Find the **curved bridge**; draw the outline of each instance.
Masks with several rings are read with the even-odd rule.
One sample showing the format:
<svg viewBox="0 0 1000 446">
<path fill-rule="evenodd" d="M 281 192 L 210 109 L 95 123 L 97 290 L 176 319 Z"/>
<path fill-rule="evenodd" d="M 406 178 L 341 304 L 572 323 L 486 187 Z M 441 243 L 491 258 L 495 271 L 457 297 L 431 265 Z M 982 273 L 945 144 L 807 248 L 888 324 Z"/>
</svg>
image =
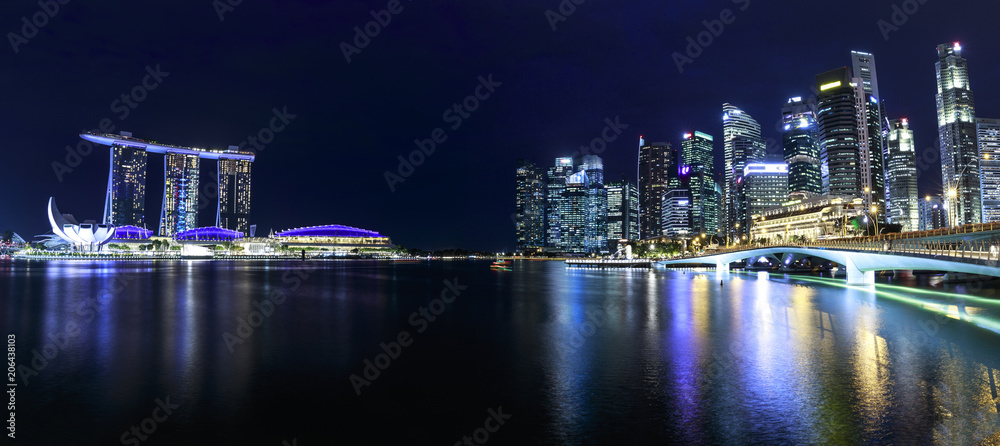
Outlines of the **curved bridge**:
<svg viewBox="0 0 1000 446">
<path fill-rule="evenodd" d="M 858 246 L 854 249 L 844 248 L 797 246 L 775 246 L 738 250 L 715 254 L 657 262 L 663 266 L 699 264 L 715 265 L 718 271 L 728 271 L 730 263 L 750 258 L 769 257 L 776 258 L 780 255 L 783 265 L 802 258 L 813 257 L 825 259 L 843 266 L 847 273 L 847 282 L 851 285 L 874 284 L 875 271 L 886 270 L 928 270 L 983 275 L 1000 277 L 1000 253 L 995 245 L 985 246 L 986 250 L 977 252 L 964 250 L 959 251 L 948 249 L 942 250 L 924 249 L 909 251 L 891 251 L 891 246 L 880 245 L 876 246 Z"/>
</svg>

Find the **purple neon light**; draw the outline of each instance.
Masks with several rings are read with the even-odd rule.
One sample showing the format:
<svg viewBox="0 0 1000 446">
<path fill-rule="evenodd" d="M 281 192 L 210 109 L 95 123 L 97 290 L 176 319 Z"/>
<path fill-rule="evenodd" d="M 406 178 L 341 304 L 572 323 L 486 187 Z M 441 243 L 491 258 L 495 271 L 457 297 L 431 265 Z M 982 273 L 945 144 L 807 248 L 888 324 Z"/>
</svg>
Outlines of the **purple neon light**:
<svg viewBox="0 0 1000 446">
<path fill-rule="evenodd" d="M 249 152 L 237 152 L 199 149 L 195 148 L 180 146 L 160 144 L 136 138 L 109 134 L 98 134 L 85 133 L 78 135 L 83 139 L 102 145 L 111 146 L 115 144 L 119 144 L 132 147 L 143 148 L 148 152 L 163 154 L 168 152 L 199 156 L 200 158 L 216 160 L 221 159 L 231 159 L 253 161 L 255 160 L 255 155 Z"/>
<path fill-rule="evenodd" d="M 177 240 L 188 241 L 223 241 L 232 240 L 244 237 L 242 232 L 216 227 L 203 227 L 179 232 L 173 237 Z"/>
<path fill-rule="evenodd" d="M 124 240 L 144 240 L 149 239 L 152 235 L 152 231 L 147 229 L 129 225 L 128 226 L 116 227 L 113 239 Z"/>
<path fill-rule="evenodd" d="M 291 229 L 276 233 L 276 236 L 283 237 L 356 237 L 379 238 L 384 238 L 386 237 L 376 232 L 348 226 L 338 225 L 327 225 L 321 226 Z"/>
</svg>

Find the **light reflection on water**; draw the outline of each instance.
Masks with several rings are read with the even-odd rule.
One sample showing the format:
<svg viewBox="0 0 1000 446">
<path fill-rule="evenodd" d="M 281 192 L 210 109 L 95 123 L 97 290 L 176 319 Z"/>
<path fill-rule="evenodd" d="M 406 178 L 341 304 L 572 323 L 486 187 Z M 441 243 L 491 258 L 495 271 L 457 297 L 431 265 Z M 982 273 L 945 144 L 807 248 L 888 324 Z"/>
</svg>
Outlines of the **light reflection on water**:
<svg viewBox="0 0 1000 446">
<path fill-rule="evenodd" d="M 0 263 L 0 320 L 19 337 L 19 363 L 30 364 L 31 351 L 72 320 L 82 324 L 81 333 L 26 387 L 25 406 L 24 428 L 55 444 L 112 444 L 124 429 L 148 415 L 154 398 L 170 395 L 185 406 L 157 435 L 185 444 L 238 441 L 242 444 L 281 444 L 282 439 L 376 443 L 454 442 L 482 421 L 479 413 L 500 404 L 516 418 L 498 434 L 498 443 L 553 444 L 688 443 L 692 444 L 819 443 L 949 444 L 998 439 L 999 334 L 1000 301 L 970 295 L 969 287 L 953 286 L 951 295 L 921 283 L 852 287 L 837 279 L 744 272 L 570 269 L 558 262 L 517 262 L 512 272 L 496 272 L 481 262 L 438 262 L 392 265 L 369 262 L 327 262 L 318 266 L 299 262 L 36 262 Z M 264 298 L 288 287 L 288 274 L 305 276 L 286 302 L 231 354 L 222 338 Z M 358 398 L 347 380 L 403 329 L 414 335 L 415 342 Z M 470 287 L 425 333 L 416 334 L 407 318 L 440 294 L 443 280 L 457 277 Z M 91 322 L 75 313 L 77 304 L 101 297 Z M 67 420 L 69 438 L 42 427 L 53 419 Z M 106 296 L 101 293 L 123 279 L 128 285 Z M 979 296 L 996 296 L 994 288 L 974 293 Z"/>
</svg>

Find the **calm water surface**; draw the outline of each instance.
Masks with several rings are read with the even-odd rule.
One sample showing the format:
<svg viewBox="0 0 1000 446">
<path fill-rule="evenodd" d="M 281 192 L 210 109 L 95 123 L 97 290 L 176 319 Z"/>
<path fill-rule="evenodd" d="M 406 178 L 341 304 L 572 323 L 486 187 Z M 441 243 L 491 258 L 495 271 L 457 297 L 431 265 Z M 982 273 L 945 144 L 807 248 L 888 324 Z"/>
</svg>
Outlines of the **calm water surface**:
<svg viewBox="0 0 1000 446">
<path fill-rule="evenodd" d="M 843 281 L 814 277 L 685 271 L 576 270 L 557 262 L 517 262 L 513 272 L 490 271 L 487 262 L 376 263 L 372 262 L 33 262 L 0 260 L 0 317 L 6 334 L 17 335 L 17 361 L 22 367 L 17 394 L 17 434 L 21 445 L 122 444 L 122 435 L 154 414 L 159 398 L 177 406 L 141 444 L 404 444 L 453 444 L 483 428 L 492 408 L 510 416 L 489 439 L 490 444 L 957 444 L 1000 442 L 997 385 L 1000 374 L 1000 300 L 991 285 L 931 286 L 918 279 L 910 289 L 881 285 L 875 290 L 846 287 Z M 363 385 L 367 359 L 387 367 Z M 270 296 L 288 296 L 269 313 L 263 301 Z M 397 357 L 380 356 L 384 342 Z M 401 333 L 411 345 L 394 347 Z"/>
</svg>

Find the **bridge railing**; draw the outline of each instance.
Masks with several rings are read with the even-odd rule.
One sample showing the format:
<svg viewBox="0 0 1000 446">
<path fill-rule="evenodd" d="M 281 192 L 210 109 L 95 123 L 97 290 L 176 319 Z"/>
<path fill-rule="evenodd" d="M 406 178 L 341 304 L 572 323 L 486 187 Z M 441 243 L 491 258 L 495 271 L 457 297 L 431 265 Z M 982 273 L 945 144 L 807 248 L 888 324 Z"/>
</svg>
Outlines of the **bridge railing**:
<svg viewBox="0 0 1000 446">
<path fill-rule="evenodd" d="M 987 240 L 957 241 L 946 241 L 922 240 L 911 238 L 891 238 L 883 236 L 858 238 L 825 240 L 806 242 L 797 242 L 789 241 L 756 243 L 752 244 L 706 251 L 689 257 L 699 257 L 709 255 L 731 253 L 762 248 L 787 247 L 839 249 L 858 251 L 864 251 L 888 254 L 920 255 L 993 262 L 1000 262 L 1000 239 L 992 238 Z"/>
</svg>

